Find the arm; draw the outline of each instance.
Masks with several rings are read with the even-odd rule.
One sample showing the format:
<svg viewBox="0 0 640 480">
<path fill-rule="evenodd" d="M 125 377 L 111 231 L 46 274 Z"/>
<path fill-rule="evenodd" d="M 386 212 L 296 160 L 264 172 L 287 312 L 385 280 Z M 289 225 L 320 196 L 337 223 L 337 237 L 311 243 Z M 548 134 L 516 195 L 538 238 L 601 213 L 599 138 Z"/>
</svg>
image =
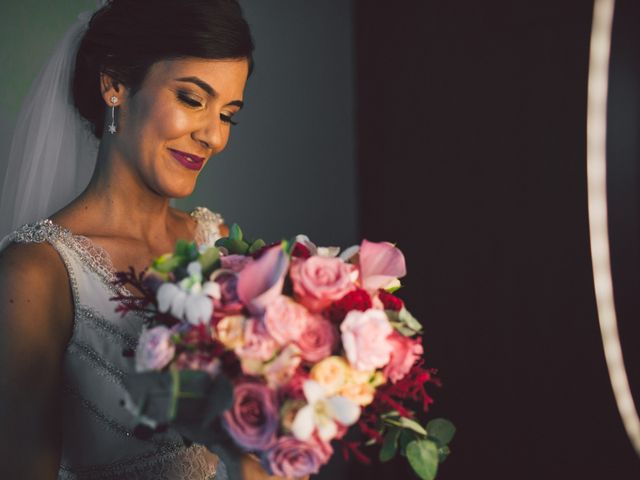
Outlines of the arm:
<svg viewBox="0 0 640 480">
<path fill-rule="evenodd" d="M 69 283 L 64 265 L 53 248 L 47 244 L 11 245 L 0 254 L 0 478 L 26 478 L 53 479 L 57 477 L 61 444 L 60 437 L 60 393 L 62 360 L 72 327 L 73 305 Z"/>
</svg>

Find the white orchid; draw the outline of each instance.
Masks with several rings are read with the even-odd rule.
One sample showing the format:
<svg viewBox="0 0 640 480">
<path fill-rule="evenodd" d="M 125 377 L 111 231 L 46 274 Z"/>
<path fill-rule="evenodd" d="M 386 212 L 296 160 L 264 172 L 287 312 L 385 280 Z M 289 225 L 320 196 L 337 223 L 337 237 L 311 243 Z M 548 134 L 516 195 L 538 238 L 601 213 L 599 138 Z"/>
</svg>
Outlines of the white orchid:
<svg viewBox="0 0 640 480">
<path fill-rule="evenodd" d="M 308 380 L 303 383 L 304 394 L 308 403 L 298 411 L 292 425 L 292 431 L 295 437 L 304 441 L 310 438 L 316 429 L 320 438 L 325 441 L 329 441 L 335 437 L 338 431 L 338 426 L 336 421 L 345 426 L 349 426 L 355 423 L 360 417 L 360 408 L 356 403 L 340 395 L 327 395 L 326 389 L 316 381 Z"/>
<path fill-rule="evenodd" d="M 325 247 L 318 247 L 310 240 L 308 236 L 300 234 L 295 237 L 295 241 L 305 246 L 309 251 L 312 256 L 316 255 L 326 257 L 336 257 L 340 251 L 340 248 L 335 246 Z"/>
<path fill-rule="evenodd" d="M 168 313 L 177 318 L 195 325 L 202 323 L 208 324 L 214 308 L 213 299 L 221 299 L 220 285 L 215 282 L 206 282 L 202 285 L 202 271 L 199 262 L 191 262 L 187 268 L 188 275 L 178 284 L 167 282 L 162 284 L 157 292 L 158 310 L 163 313 Z"/>
</svg>

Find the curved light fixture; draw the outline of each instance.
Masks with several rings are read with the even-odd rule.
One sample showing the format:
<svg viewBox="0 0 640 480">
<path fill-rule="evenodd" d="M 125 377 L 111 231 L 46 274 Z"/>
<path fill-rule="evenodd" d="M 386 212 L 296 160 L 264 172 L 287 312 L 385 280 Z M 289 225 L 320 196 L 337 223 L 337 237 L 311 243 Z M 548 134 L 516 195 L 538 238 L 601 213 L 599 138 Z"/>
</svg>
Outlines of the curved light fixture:
<svg viewBox="0 0 640 480">
<path fill-rule="evenodd" d="M 592 262 L 595 292 L 599 322 L 605 356 L 611 383 L 618 409 L 628 436 L 636 451 L 640 456 L 640 421 L 634 402 L 624 364 L 618 329 L 613 290 L 608 229 L 606 150 L 608 79 L 611 37 L 615 0 L 595 0 L 591 35 L 588 86 L 587 127 L 587 158 L 588 204 Z"/>
</svg>

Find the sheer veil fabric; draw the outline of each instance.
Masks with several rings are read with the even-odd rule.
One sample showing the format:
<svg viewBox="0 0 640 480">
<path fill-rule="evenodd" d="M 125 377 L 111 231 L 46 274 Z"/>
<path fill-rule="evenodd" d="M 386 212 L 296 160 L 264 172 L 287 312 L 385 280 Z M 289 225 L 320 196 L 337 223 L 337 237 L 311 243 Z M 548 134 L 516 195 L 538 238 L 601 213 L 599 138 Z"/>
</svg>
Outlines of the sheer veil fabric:
<svg viewBox="0 0 640 480">
<path fill-rule="evenodd" d="M 23 224 L 47 217 L 71 201 L 87 186 L 95 166 L 98 143 L 91 133 L 89 125 L 74 109 L 71 87 L 71 81 L 75 65 L 75 58 L 81 38 L 87 27 L 92 12 L 83 12 L 58 43 L 27 94 L 20 110 L 11 144 L 7 167 L 1 184 L 0 207 L 0 238 Z M 98 7 L 105 3 L 99 0 Z"/>
</svg>

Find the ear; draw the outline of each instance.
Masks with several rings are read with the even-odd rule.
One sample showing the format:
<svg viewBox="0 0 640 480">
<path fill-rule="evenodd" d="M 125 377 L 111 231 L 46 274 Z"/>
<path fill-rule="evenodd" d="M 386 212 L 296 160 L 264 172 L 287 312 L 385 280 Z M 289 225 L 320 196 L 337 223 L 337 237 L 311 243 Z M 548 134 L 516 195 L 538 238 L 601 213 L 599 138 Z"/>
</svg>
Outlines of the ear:
<svg viewBox="0 0 640 480">
<path fill-rule="evenodd" d="M 101 95 L 105 103 L 108 107 L 121 105 L 125 99 L 126 95 L 126 89 L 122 83 L 113 76 L 106 72 L 100 72 L 100 81 Z"/>
</svg>

